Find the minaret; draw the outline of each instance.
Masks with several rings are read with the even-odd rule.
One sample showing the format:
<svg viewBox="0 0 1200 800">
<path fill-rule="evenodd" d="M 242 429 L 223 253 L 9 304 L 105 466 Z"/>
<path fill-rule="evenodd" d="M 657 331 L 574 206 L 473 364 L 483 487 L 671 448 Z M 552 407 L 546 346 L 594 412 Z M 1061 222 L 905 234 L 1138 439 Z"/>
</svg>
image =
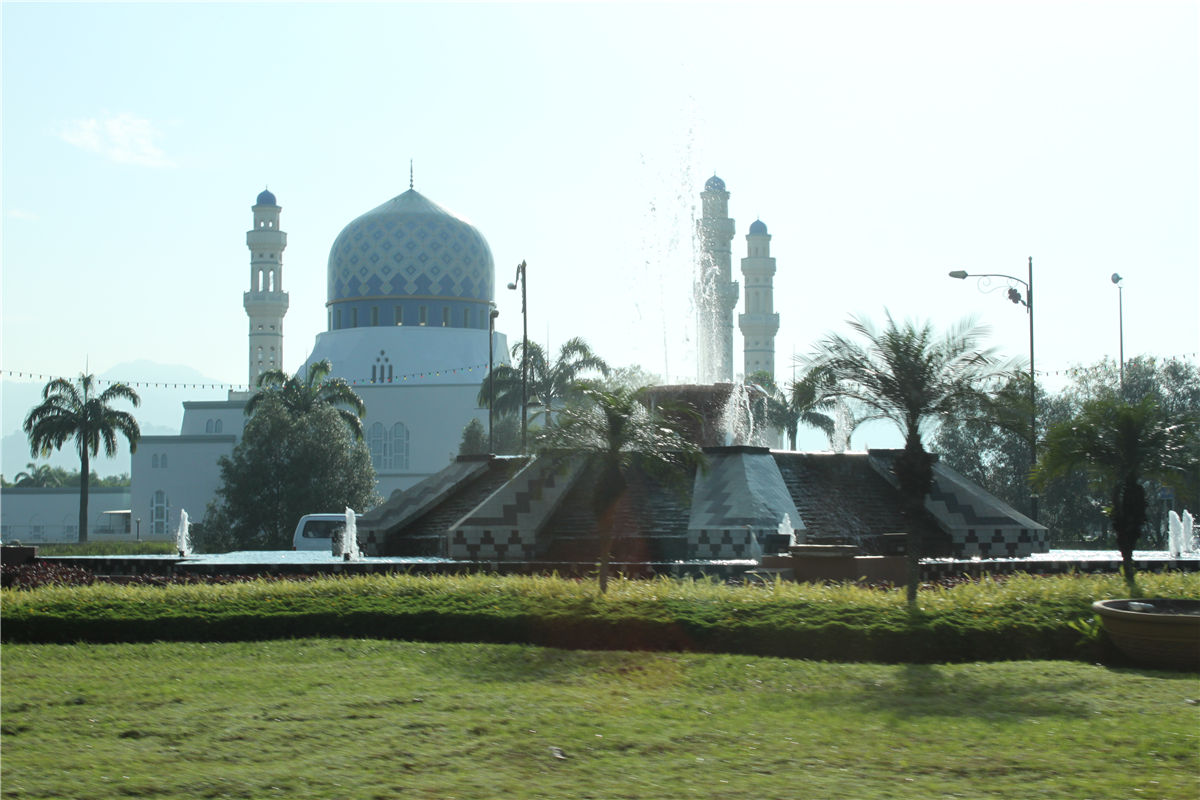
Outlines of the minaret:
<svg viewBox="0 0 1200 800">
<path fill-rule="evenodd" d="M 702 194 L 702 217 L 696 222 L 700 248 L 700 259 L 695 287 L 697 315 L 697 342 L 699 362 L 698 379 L 700 383 L 733 382 L 733 313 L 738 299 L 738 283 L 731 280 L 731 245 L 734 234 L 734 221 L 728 217 L 728 193 L 722 180 L 714 174 L 706 183 Z"/>
<path fill-rule="evenodd" d="M 745 312 L 739 315 L 739 326 L 744 340 L 744 374 L 747 379 L 755 372 L 766 371 L 774 378 L 775 357 L 774 340 L 780 325 L 779 314 L 773 311 L 773 277 L 776 271 L 775 259 L 769 255 L 770 236 L 764 223 L 759 219 L 750 225 L 747 237 L 747 257 L 742 259 L 741 266 L 745 288 Z"/>
<path fill-rule="evenodd" d="M 286 246 L 286 234 L 279 229 L 281 208 L 277 205 L 275 196 L 267 189 L 258 195 L 252 210 L 254 228 L 246 233 L 246 243 L 251 253 L 250 290 L 244 293 L 244 307 L 249 319 L 249 384 L 252 390 L 257 384 L 258 376 L 265 371 L 282 367 L 283 320 L 289 305 L 288 294 L 282 290 L 282 253 Z"/>
</svg>

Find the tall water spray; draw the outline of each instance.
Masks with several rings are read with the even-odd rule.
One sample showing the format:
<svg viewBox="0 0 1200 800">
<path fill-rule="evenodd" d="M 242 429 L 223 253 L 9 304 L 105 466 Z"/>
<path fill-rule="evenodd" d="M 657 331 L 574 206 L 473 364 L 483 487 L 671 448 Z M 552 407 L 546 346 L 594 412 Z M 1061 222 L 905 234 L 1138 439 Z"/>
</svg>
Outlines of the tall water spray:
<svg viewBox="0 0 1200 800">
<path fill-rule="evenodd" d="M 361 554 L 358 542 L 356 524 L 356 514 L 350 507 L 345 508 L 345 522 L 340 534 L 336 539 L 335 544 L 339 546 L 340 552 L 335 551 L 334 555 L 339 556 L 348 561 L 361 559 Z"/>
<path fill-rule="evenodd" d="M 190 556 L 192 551 L 192 546 L 189 529 L 189 518 L 186 510 L 181 509 L 179 522 L 176 533 L 176 546 L 180 556 Z"/>
<path fill-rule="evenodd" d="M 1168 516 L 1168 553 L 1170 557 L 1175 558 L 1197 554 L 1196 544 L 1193 539 L 1193 521 L 1191 513 L 1186 510 L 1182 517 L 1171 509 Z"/>
<path fill-rule="evenodd" d="M 782 518 L 777 530 L 778 534 L 787 537 L 788 545 L 789 548 L 797 545 L 797 541 L 794 528 L 789 514 L 785 513 Z"/>
</svg>

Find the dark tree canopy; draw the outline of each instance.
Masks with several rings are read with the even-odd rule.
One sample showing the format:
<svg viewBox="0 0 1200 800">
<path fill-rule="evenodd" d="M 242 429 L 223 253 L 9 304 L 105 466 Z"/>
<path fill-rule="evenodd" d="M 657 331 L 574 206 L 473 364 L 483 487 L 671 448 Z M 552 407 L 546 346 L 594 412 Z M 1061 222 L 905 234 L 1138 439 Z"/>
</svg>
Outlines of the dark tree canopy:
<svg viewBox="0 0 1200 800">
<path fill-rule="evenodd" d="M 492 451 L 496 454 L 519 454 L 521 449 L 520 415 L 512 414 L 495 414 L 493 421 L 492 442 L 493 446 Z M 477 455 L 489 453 L 489 438 L 486 424 L 473 417 L 464 429 L 459 448 L 459 455 Z"/>
<path fill-rule="evenodd" d="M 979 483 L 982 487 L 1021 510 L 1029 507 L 1030 495 L 1027 378 L 1017 378 L 999 397 L 1001 413 L 996 421 L 967 418 L 946 420 L 938 432 L 933 447 L 949 465 Z M 1200 415 L 1200 370 L 1183 360 L 1160 360 L 1145 356 L 1126 360 L 1124 388 L 1120 385 L 1119 365 L 1111 359 L 1071 370 L 1071 382 L 1057 393 L 1048 393 L 1039 388 L 1037 398 L 1038 440 L 1044 442 L 1048 430 L 1077 416 L 1087 402 L 1116 396 L 1134 404 L 1150 396 L 1172 417 Z M 1039 521 L 1049 527 L 1052 543 L 1061 547 L 1094 546 L 1116 547 L 1105 510 L 1112 503 L 1108 492 L 1094 489 L 1083 470 L 1074 470 L 1044 481 L 1039 488 Z M 1200 474 L 1195 474 L 1181 486 L 1166 486 L 1150 477 L 1144 480 L 1148 507 L 1147 548 L 1165 547 L 1167 511 L 1200 507 Z"/>
<path fill-rule="evenodd" d="M 258 404 L 231 456 L 219 459 L 222 483 L 195 539 L 198 547 L 210 552 L 233 549 L 290 549 L 294 528 L 301 515 L 312 513 L 341 513 L 347 506 L 361 513 L 377 503 L 375 491 L 376 478 L 366 443 L 352 438 L 342 414 L 331 405 L 318 405 L 305 414 L 295 415 L 276 397 L 266 397 Z"/>
<path fill-rule="evenodd" d="M 331 378 L 332 366 L 328 360 L 322 360 L 311 364 L 301 373 L 291 376 L 279 369 L 266 371 L 259 376 L 258 383 L 260 389 L 248 402 L 245 409 L 247 415 L 255 414 L 260 404 L 269 399 L 277 400 L 292 416 L 302 416 L 320 407 L 333 407 L 357 440 L 364 439 L 362 420 L 365 414 L 365 405 L 357 393 L 342 378 Z"/>
<path fill-rule="evenodd" d="M 1153 396 L 1147 396 L 1137 403 L 1130 403 L 1113 394 L 1107 397 L 1086 402 L 1078 415 L 1049 429 L 1034 477 L 1035 483 L 1040 485 L 1063 475 L 1085 473 L 1109 499 L 1108 513 L 1122 557 L 1126 579 L 1132 582 L 1134 565 L 1132 554 L 1147 519 L 1147 494 L 1144 482 L 1152 478 L 1171 486 L 1184 486 L 1200 465 L 1200 419 L 1192 415 L 1174 415 L 1163 408 Z"/>
</svg>

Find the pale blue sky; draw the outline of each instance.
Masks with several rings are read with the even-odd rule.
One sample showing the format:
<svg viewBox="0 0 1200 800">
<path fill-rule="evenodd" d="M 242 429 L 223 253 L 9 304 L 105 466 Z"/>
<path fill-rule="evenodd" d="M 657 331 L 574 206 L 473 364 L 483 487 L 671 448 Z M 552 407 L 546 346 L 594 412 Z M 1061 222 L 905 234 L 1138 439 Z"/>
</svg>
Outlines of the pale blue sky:
<svg viewBox="0 0 1200 800">
<path fill-rule="evenodd" d="M 1002 297 L 945 276 L 952 269 L 1025 275 L 1027 256 L 1034 256 L 1038 367 L 1052 371 L 1118 354 L 1117 293 L 1108 276 L 1124 274 L 1125 354 L 1194 355 L 1200 347 L 1198 3 L 1123 3 L 477 4 L 3 4 L 3 370 L 69 375 L 137 359 L 186 364 L 219 381 L 245 381 L 248 208 L 265 185 L 278 196 L 289 241 L 283 271 L 292 306 L 285 320 L 285 367 L 298 367 L 325 323 L 326 260 L 334 237 L 350 220 L 407 189 L 411 157 L 418 191 L 476 223 L 496 257 L 501 330 L 520 336 L 520 298 L 503 288 L 518 261 L 528 260 L 531 335 L 553 345 L 580 334 L 608 359 L 684 380 L 695 371 L 691 299 L 692 219 L 703 183 L 714 171 L 726 181 L 736 222 L 735 272 L 749 223 L 760 216 L 775 238 L 778 372 L 788 377 L 792 357 L 854 313 L 927 318 L 944 327 L 973 312 L 993 328 L 994 342 L 1013 356 L 1027 353 L 1027 317 Z"/>
</svg>

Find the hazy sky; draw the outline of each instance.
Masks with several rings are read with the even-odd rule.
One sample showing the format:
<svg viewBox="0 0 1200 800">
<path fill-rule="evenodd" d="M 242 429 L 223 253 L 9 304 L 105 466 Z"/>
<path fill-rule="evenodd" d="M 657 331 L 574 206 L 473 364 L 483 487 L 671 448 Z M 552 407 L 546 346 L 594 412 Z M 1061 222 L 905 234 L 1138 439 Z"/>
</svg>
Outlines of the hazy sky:
<svg viewBox="0 0 1200 800">
<path fill-rule="evenodd" d="M 715 171 L 731 191 L 736 273 L 752 220 L 767 223 L 777 264 L 778 373 L 789 378 L 793 356 L 854 314 L 930 319 L 941 328 L 974 313 L 993 328 L 993 342 L 1014 356 L 1028 351 L 1027 316 L 1003 296 L 946 276 L 951 269 L 1024 275 L 1033 256 L 1038 368 L 1052 372 L 1118 355 L 1118 294 L 1109 275 L 1123 274 L 1125 355 L 1194 356 L 1200 347 L 1200 123 L 1197 2 L 606 4 L 3 4 L 3 370 L 68 375 L 140 359 L 189 365 L 215 381 L 245 381 L 249 208 L 265 185 L 277 196 L 287 237 L 283 283 L 292 304 L 285 321 L 285 367 L 298 367 L 325 325 L 326 265 L 332 240 L 347 222 L 408 189 L 410 158 L 418 192 L 474 222 L 490 242 L 497 266 L 499 329 L 520 338 L 520 297 L 504 289 L 519 261 L 528 261 L 530 336 L 554 346 L 580 335 L 610 361 L 685 380 L 695 373 L 691 235 L 703 183 Z"/>
</svg>

